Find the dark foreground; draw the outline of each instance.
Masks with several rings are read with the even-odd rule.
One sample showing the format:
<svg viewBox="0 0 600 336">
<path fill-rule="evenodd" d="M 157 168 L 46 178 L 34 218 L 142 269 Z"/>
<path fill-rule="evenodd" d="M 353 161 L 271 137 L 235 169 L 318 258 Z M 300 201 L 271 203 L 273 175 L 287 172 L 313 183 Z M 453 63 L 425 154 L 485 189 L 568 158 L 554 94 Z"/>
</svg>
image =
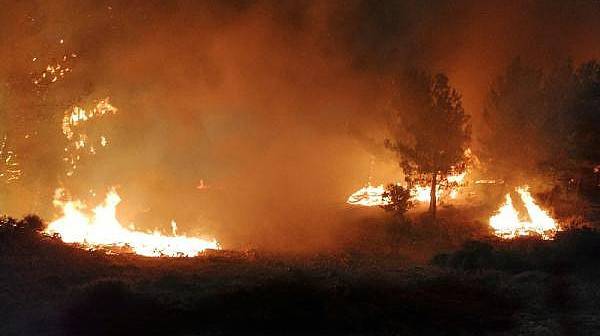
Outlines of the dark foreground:
<svg viewBox="0 0 600 336">
<path fill-rule="evenodd" d="M 259 253 L 216 252 L 195 258 L 145 258 L 128 255 L 109 255 L 99 252 L 89 252 L 65 245 L 56 239 L 42 238 L 29 228 L 14 228 L 2 232 L 0 250 L 0 335 L 235 335 L 239 334 L 358 335 L 600 335 L 600 233 L 588 230 L 566 231 L 554 243 L 531 239 L 512 242 L 474 241 L 451 253 L 437 255 L 427 264 L 419 266 L 392 255 L 369 256 L 356 253 L 303 256 L 268 255 Z"/>
</svg>

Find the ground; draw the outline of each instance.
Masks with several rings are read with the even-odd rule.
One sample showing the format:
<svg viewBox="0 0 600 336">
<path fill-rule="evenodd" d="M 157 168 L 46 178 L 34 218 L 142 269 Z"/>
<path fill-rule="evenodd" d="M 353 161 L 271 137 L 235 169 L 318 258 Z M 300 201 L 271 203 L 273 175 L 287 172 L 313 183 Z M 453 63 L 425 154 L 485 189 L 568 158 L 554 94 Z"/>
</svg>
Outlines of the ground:
<svg viewBox="0 0 600 336">
<path fill-rule="evenodd" d="M 434 224 L 416 216 L 412 223 L 368 220 L 353 225 L 363 240 L 348 236 L 348 247 L 332 252 L 292 254 L 261 251 L 213 251 L 195 258 L 149 258 L 125 254 L 116 255 L 98 251 L 92 252 L 66 245 L 55 238 L 43 237 L 35 232 L 36 225 L 17 226 L 0 234 L 0 335 L 11 335 L 280 335 L 600 335 L 600 298 L 599 269 L 600 233 L 593 229 L 574 228 L 562 233 L 552 242 L 533 238 L 505 242 L 485 235 L 485 225 L 466 216 L 470 212 L 449 208 L 441 212 L 440 220 Z"/>
</svg>

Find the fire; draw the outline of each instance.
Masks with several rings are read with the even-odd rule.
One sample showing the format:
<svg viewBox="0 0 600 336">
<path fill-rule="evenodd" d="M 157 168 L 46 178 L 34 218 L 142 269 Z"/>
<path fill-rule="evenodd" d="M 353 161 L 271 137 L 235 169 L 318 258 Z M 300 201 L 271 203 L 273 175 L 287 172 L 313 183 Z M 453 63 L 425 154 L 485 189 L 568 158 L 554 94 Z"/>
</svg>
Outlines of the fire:
<svg viewBox="0 0 600 336">
<path fill-rule="evenodd" d="M 547 212 L 543 210 L 534 202 L 533 198 L 527 189 L 527 187 L 522 188 L 518 188 L 517 190 L 526 208 L 530 218 L 531 222 L 530 229 L 536 230 L 539 232 L 557 231 L 557 225 L 555 221 L 549 216 Z"/>
<path fill-rule="evenodd" d="M 176 235 L 177 226 L 173 220 L 171 224 L 173 236 L 166 236 L 156 231 L 152 233 L 147 233 L 123 227 L 116 217 L 116 209 L 121 200 L 116 191 L 110 190 L 103 204 L 99 205 L 92 210 L 93 214 L 89 215 L 83 212 L 85 206 L 79 201 L 60 201 L 60 190 L 55 196 L 54 204 L 62 209 L 62 217 L 50 223 L 44 233 L 51 235 L 58 234 L 64 242 L 80 244 L 90 249 L 117 247 L 123 247 L 130 248 L 136 254 L 153 257 L 164 256 L 183 256 L 190 257 L 195 256 L 206 249 L 219 249 L 218 241 Z"/>
<path fill-rule="evenodd" d="M 17 156 L 14 150 L 10 149 L 7 144 L 7 135 L 3 135 L 5 136 L 0 140 L 0 181 L 9 184 L 15 182 L 19 180 L 22 174 L 19 164 L 17 160 Z"/>
<path fill-rule="evenodd" d="M 104 135 L 93 136 L 87 133 L 85 125 L 92 120 L 99 119 L 107 115 L 115 115 L 119 110 L 110 103 L 110 98 L 108 97 L 96 101 L 94 107 L 87 110 L 78 106 L 74 106 L 64 112 L 61 128 L 67 144 L 64 148 L 65 155 L 62 160 L 67 163 L 68 167 L 66 174 L 68 176 L 73 176 L 80 160 L 86 155 L 95 155 L 98 149 L 108 146 L 108 138 Z"/>
<path fill-rule="evenodd" d="M 389 200 L 385 199 L 383 196 L 385 189 L 383 185 L 373 186 L 367 183 L 367 186 L 361 188 L 349 196 L 347 200 L 347 204 L 366 206 L 370 207 L 375 206 L 385 205 L 389 204 Z M 466 172 L 458 175 L 450 175 L 447 177 L 449 182 L 453 182 L 448 186 L 443 186 L 438 184 L 436 188 L 436 195 L 439 200 L 447 197 L 451 199 L 455 199 L 458 197 L 460 186 L 464 179 Z M 430 201 L 430 196 L 431 186 L 417 184 L 411 188 L 410 192 L 412 200 L 422 203 L 426 203 Z"/>
<path fill-rule="evenodd" d="M 466 183 L 466 177 L 470 172 L 472 159 L 476 159 L 468 147 L 464 152 L 465 163 L 460 167 L 453 166 L 450 173 L 446 175 L 442 175 L 442 180 L 436 185 L 436 197 L 438 200 L 451 199 L 453 200 L 458 198 L 460 190 Z M 384 199 L 383 194 L 385 193 L 385 189 L 383 185 L 373 186 L 369 183 L 349 196 L 346 203 L 354 205 L 369 206 L 377 206 L 390 204 L 389 200 Z M 410 189 L 411 200 L 421 203 L 429 203 L 431 196 L 431 186 L 420 176 L 415 179 L 415 183 Z M 396 185 L 402 185 L 400 182 Z"/>
<path fill-rule="evenodd" d="M 496 214 L 490 217 L 489 222 L 494 231 L 494 234 L 503 238 L 512 238 L 534 234 L 540 235 L 544 239 L 551 239 L 559 228 L 555 220 L 536 204 L 526 186 L 515 188 L 520 197 L 527 212 L 529 219 L 528 221 L 520 220 L 518 211 L 514 207 L 510 194 L 506 194 L 505 199 L 505 203 L 501 206 Z"/>
<path fill-rule="evenodd" d="M 450 183 L 462 184 L 465 179 L 466 174 L 467 176 L 467 172 L 466 170 L 459 174 L 451 174 L 447 176 L 447 181 Z"/>
<path fill-rule="evenodd" d="M 505 202 L 499 209 L 497 214 L 489 218 L 490 226 L 495 230 L 495 234 L 498 236 L 508 238 L 512 238 L 516 236 L 521 235 L 523 227 L 522 223 L 519 219 L 518 214 L 516 210 L 513 206 L 512 199 L 508 193 L 505 197 Z"/>
<path fill-rule="evenodd" d="M 357 205 L 368 206 L 375 206 L 385 205 L 389 204 L 389 200 L 386 200 L 383 196 L 385 189 L 383 185 L 375 186 L 371 186 L 369 183 L 368 185 L 358 190 L 348 197 L 347 204 Z"/>
<path fill-rule="evenodd" d="M 425 203 L 430 202 L 431 194 L 431 186 L 427 186 L 415 185 L 411 190 L 411 194 L 412 198 L 418 202 Z M 446 187 L 438 184 L 436 187 L 436 199 L 442 199 L 446 198 L 455 199 L 458 197 L 460 186 L 451 185 Z"/>
<path fill-rule="evenodd" d="M 61 61 L 55 60 L 49 64 L 41 71 L 33 75 L 32 82 L 37 86 L 47 86 L 53 83 L 55 83 L 59 80 L 64 78 L 68 73 L 72 72 L 72 64 L 74 59 L 79 56 L 75 53 L 65 53 L 60 60 Z M 38 57 L 33 57 L 31 62 L 38 62 Z"/>
<path fill-rule="evenodd" d="M 361 188 L 349 196 L 347 200 L 347 204 L 366 206 L 377 206 L 389 204 L 389 200 L 385 199 L 383 196 L 385 189 L 383 185 L 373 186 L 370 184 L 365 185 L 367 186 Z M 459 174 L 452 174 L 447 176 L 446 178 L 449 183 L 445 185 L 438 184 L 436 188 L 436 195 L 438 199 L 448 198 L 455 199 L 458 197 L 460 187 L 464 184 L 465 177 L 467 173 L 466 171 Z M 411 197 L 415 202 L 426 203 L 430 201 L 430 196 L 431 186 L 416 184 L 410 189 Z"/>
<path fill-rule="evenodd" d="M 427 186 L 415 185 L 411 190 L 411 197 L 415 200 L 419 202 L 425 203 L 430 201 L 431 191 L 431 186 Z M 442 191 L 438 184 L 437 188 L 436 195 L 438 198 L 442 195 Z"/>
</svg>

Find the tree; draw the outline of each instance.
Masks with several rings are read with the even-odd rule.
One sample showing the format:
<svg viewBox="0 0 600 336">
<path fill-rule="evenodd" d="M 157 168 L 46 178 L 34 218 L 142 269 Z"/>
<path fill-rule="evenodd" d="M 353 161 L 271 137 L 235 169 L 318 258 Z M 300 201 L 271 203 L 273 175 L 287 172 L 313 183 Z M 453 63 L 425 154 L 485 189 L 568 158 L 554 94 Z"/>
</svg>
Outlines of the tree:
<svg viewBox="0 0 600 336">
<path fill-rule="evenodd" d="M 517 58 L 508 67 L 505 73 L 497 79 L 489 94 L 484 113 L 484 119 L 488 127 L 483 139 L 484 150 L 481 155 L 487 159 L 488 166 L 493 174 L 506 180 L 509 184 L 523 183 L 519 180 L 540 174 L 557 173 L 572 175 L 581 175 L 581 168 L 597 163 L 600 159 L 600 153 L 598 149 L 600 116 L 600 64 L 595 61 L 587 62 L 574 69 L 571 61 L 559 62 L 557 66 L 544 72 L 524 64 Z"/>
<path fill-rule="evenodd" d="M 23 219 L 18 222 L 17 226 L 23 230 L 29 232 L 33 232 L 38 233 L 44 230 L 45 226 L 46 226 L 43 221 L 40 217 L 36 215 L 31 214 L 24 217 L 23 218 Z"/>
<path fill-rule="evenodd" d="M 386 140 L 386 147 L 397 153 L 401 160 L 401 164 L 406 173 L 410 174 L 415 173 L 428 176 L 431 188 L 429 212 L 435 218 L 437 205 L 436 193 L 438 182 L 438 177 L 443 178 L 459 166 L 462 161 L 471 133 L 469 118 L 462 106 L 462 98 L 458 91 L 450 86 L 447 76 L 441 73 L 434 76 L 420 71 L 410 71 L 397 83 L 401 83 L 395 95 L 394 112 L 392 124 L 393 139 Z"/>
<path fill-rule="evenodd" d="M 482 158 L 486 160 L 491 173 L 494 177 L 503 179 L 510 184 L 512 179 L 519 179 L 519 175 L 530 176 L 532 172 L 545 157 L 545 149 L 542 145 L 541 125 L 545 123 L 544 111 L 543 77 L 541 70 L 528 67 L 517 58 L 508 67 L 505 73 L 496 80 L 488 95 L 484 111 L 484 118 L 487 128 L 483 136 L 483 145 Z"/>
<path fill-rule="evenodd" d="M 573 125 L 573 135 L 574 147 L 573 157 L 579 162 L 590 162 L 597 165 L 600 160 L 600 149 L 598 145 L 600 142 L 600 133 L 598 130 L 600 126 L 600 63 L 595 60 L 583 64 L 578 67 L 575 73 L 576 88 L 575 99 L 573 110 L 570 114 L 574 120 Z"/>
</svg>

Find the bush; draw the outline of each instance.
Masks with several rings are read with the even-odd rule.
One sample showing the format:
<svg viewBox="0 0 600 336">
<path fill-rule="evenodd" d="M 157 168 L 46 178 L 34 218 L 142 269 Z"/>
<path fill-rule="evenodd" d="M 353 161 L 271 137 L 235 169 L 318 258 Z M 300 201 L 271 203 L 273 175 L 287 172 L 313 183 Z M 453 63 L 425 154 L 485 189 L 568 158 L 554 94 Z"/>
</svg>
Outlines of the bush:
<svg viewBox="0 0 600 336">
<path fill-rule="evenodd" d="M 407 210 L 413 206 L 413 203 L 409 200 L 411 199 L 410 190 L 396 184 L 389 184 L 386 189 L 383 195 L 383 199 L 389 200 L 389 203 L 380 207 L 389 212 L 393 212 L 396 216 L 403 216 L 407 211 Z"/>
<path fill-rule="evenodd" d="M 16 224 L 22 230 L 30 232 L 39 232 L 43 231 L 46 225 L 45 225 L 43 221 L 40 217 L 36 215 L 31 214 L 26 216 Z"/>
<path fill-rule="evenodd" d="M 86 286 L 78 297 L 68 310 L 64 321 L 64 325 L 67 335 L 122 335 L 126 336 L 137 335 L 166 335 L 179 327 L 175 324 L 171 324 L 171 317 L 163 306 L 153 299 L 135 292 L 124 282 L 110 279 L 97 281 Z"/>
<path fill-rule="evenodd" d="M 534 238 L 519 238 L 508 241 L 472 241 L 465 244 L 458 250 L 452 253 L 438 254 L 432 258 L 431 263 L 438 266 L 447 267 L 464 270 L 470 270 L 493 269 L 511 272 L 518 272 L 535 269 L 552 272 L 563 271 L 567 268 L 594 269 L 600 262 L 600 231 L 588 229 L 574 229 L 558 233 L 553 241 L 545 241 Z"/>
</svg>

